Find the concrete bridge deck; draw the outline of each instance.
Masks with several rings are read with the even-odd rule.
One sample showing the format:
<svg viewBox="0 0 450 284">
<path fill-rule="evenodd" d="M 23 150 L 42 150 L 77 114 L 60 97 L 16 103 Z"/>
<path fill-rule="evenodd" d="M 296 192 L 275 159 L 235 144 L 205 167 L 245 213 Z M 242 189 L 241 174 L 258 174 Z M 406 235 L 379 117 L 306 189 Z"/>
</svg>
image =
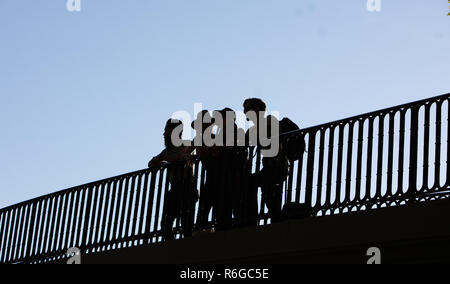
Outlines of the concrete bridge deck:
<svg viewBox="0 0 450 284">
<path fill-rule="evenodd" d="M 213 233 L 206 233 L 190 238 L 150 245 L 91 254 L 82 256 L 82 264 L 111 263 L 133 264 L 137 263 L 156 264 L 244 264 L 317 263 L 348 263 L 365 264 L 369 258 L 366 251 L 371 247 L 378 247 L 381 252 L 381 263 L 423 263 L 450 262 L 450 227 L 448 223 L 450 219 L 450 200 L 444 200 L 396 207 L 300 220 L 294 220 L 262 227 L 256 227 Z"/>
</svg>

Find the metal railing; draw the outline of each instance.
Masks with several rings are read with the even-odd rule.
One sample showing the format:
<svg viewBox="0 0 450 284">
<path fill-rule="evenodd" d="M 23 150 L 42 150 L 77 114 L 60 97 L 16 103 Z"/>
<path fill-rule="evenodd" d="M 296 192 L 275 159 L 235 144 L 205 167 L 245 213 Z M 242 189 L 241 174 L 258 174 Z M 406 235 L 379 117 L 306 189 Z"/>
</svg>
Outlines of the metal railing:
<svg viewBox="0 0 450 284">
<path fill-rule="evenodd" d="M 304 129 L 283 135 L 285 140 L 303 138 L 306 142 L 306 151 L 301 159 L 291 162 L 288 176 L 283 185 L 283 205 L 287 203 L 306 204 L 316 216 L 330 215 L 421 202 L 449 197 L 450 169 L 448 164 L 450 153 L 449 94 L 415 102 Z M 68 248 L 77 247 L 84 253 L 92 253 L 154 243 L 163 241 L 162 221 L 165 217 L 168 193 L 171 189 L 171 170 L 178 165 L 169 165 L 156 169 L 146 169 L 64 190 L 5 208 L 0 210 L 0 263 L 41 263 L 65 257 Z M 202 229 L 215 226 L 213 215 L 201 202 L 205 194 L 208 170 L 198 158 L 192 166 L 194 186 L 200 193 L 200 200 L 192 208 L 194 229 Z M 257 188 L 253 194 L 257 194 L 258 226 L 272 223 L 261 190 Z M 248 164 L 242 171 L 248 171 L 248 175 L 262 171 L 262 157 L 251 148 L 247 154 Z M 179 217 L 174 227 L 176 238 L 181 238 L 184 230 Z M 224 170 L 222 178 L 226 181 L 229 174 L 241 165 L 234 165 Z M 242 191 L 248 185 L 240 185 Z M 230 202 L 229 198 L 223 198 L 224 202 Z"/>
</svg>

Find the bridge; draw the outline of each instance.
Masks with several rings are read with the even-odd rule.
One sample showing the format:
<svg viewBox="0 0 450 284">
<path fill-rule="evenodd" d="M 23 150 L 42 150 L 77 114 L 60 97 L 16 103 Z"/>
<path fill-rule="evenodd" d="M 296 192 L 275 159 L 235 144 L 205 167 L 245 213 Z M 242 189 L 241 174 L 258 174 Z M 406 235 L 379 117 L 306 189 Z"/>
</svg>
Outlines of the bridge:
<svg viewBox="0 0 450 284">
<path fill-rule="evenodd" d="M 238 263 L 327 262 L 362 262 L 366 259 L 365 250 L 372 245 L 384 246 L 392 261 L 443 261 L 448 254 L 450 234 L 446 221 L 449 214 L 450 154 L 449 94 L 447 94 L 303 129 L 286 135 L 284 139 L 306 139 L 306 151 L 302 158 L 292 163 L 288 177 L 283 185 L 283 203 L 303 204 L 311 209 L 311 217 L 272 224 L 260 189 L 258 189 L 258 225 L 242 228 L 235 225 L 229 230 L 213 233 L 214 223 L 210 213 L 208 220 L 195 235 L 184 239 L 182 225 L 179 219 L 174 226 L 176 240 L 164 241 L 161 225 L 167 193 L 170 189 L 169 173 L 174 164 L 155 169 L 145 169 L 67 189 L 4 208 L 0 210 L 0 263 L 65 263 L 68 248 L 79 248 L 86 263 L 142 262 L 153 263 Z M 205 187 L 206 168 L 199 159 L 193 165 L 195 182 L 201 197 Z M 248 158 L 252 164 L 251 171 L 257 174 L 261 169 L 261 155 L 253 149 L 249 149 Z M 200 228 L 200 218 L 204 209 L 197 203 L 193 212 L 188 212 L 192 216 L 195 228 Z M 415 251 L 414 259 L 406 252 Z"/>
</svg>

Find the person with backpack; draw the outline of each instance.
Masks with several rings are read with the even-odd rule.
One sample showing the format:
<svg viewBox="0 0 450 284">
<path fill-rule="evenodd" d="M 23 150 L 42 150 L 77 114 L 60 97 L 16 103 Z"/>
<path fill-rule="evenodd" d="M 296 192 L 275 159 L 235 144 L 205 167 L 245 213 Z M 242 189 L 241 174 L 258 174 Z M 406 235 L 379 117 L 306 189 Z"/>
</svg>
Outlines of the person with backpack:
<svg viewBox="0 0 450 284">
<path fill-rule="evenodd" d="M 290 167 L 294 161 L 303 156 L 304 146 L 304 142 L 303 137 L 296 137 L 296 139 L 288 139 L 282 136 L 284 133 L 288 133 L 299 130 L 298 125 L 293 122 L 289 118 L 285 118 L 280 121 L 274 116 L 265 116 L 266 110 L 266 104 L 259 98 L 247 99 L 244 103 L 244 112 L 247 116 L 247 120 L 251 120 L 259 133 L 260 127 L 268 127 L 267 133 L 269 138 L 273 135 L 280 135 L 280 140 L 278 154 L 272 157 L 263 157 L 262 162 L 263 168 L 252 176 L 252 186 L 261 187 L 262 195 L 264 202 L 268 209 L 268 213 L 273 223 L 282 221 L 282 205 L 283 185 L 288 176 Z M 247 137 L 250 146 L 257 146 L 259 152 L 264 148 L 260 143 L 259 134 L 256 145 L 252 145 L 250 138 L 249 129 Z M 274 124 L 278 124 L 279 133 L 272 133 L 270 126 Z"/>
</svg>

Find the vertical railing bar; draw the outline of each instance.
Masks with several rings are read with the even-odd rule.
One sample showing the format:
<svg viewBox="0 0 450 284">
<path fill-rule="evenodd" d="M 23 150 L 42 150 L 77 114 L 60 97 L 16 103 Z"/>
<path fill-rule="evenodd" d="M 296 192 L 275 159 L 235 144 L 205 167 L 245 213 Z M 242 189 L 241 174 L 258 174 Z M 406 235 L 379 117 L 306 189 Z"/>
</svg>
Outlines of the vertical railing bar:
<svg viewBox="0 0 450 284">
<path fill-rule="evenodd" d="M 115 216 L 117 213 L 117 207 L 115 206 L 116 202 L 117 192 L 117 180 L 114 180 L 109 182 L 111 186 L 108 192 L 112 190 L 110 200 L 110 205 L 109 212 L 108 221 L 105 227 L 105 231 L 103 235 L 102 234 L 103 240 L 107 243 L 109 243 L 113 238 L 114 232 L 115 232 L 114 228 L 114 224 Z"/>
<path fill-rule="evenodd" d="M 395 123 L 395 116 L 396 112 L 392 112 L 390 113 L 389 114 L 389 123 L 388 144 L 388 155 L 387 176 L 387 194 L 388 196 L 392 196 L 393 192 L 392 193 L 393 179 L 393 171 L 394 145 Z"/>
<path fill-rule="evenodd" d="M 175 231 L 180 231 L 182 230 L 181 223 L 181 218 L 178 217 L 183 216 L 184 203 L 185 201 L 182 196 L 184 196 L 184 191 L 185 187 L 181 187 L 183 188 L 179 189 L 180 195 L 181 200 L 179 204 L 179 209 L 176 220 L 176 226 Z M 176 174 L 180 174 L 181 177 L 184 178 L 184 168 L 180 166 L 179 165 L 175 171 Z M 164 212 L 167 212 L 165 209 Z"/>
<path fill-rule="evenodd" d="M 161 203 L 161 198 L 163 187 L 163 181 L 164 173 L 164 169 L 160 169 L 159 180 L 157 192 L 157 197 L 156 204 L 157 202 L 155 213 L 154 219 L 155 219 L 153 231 L 155 234 L 158 230 L 159 216 L 160 207 Z"/>
<path fill-rule="evenodd" d="M 17 254 L 20 247 L 20 241 L 21 243 L 20 235 L 22 231 L 23 223 L 24 216 L 26 207 L 25 205 L 19 205 L 21 206 L 17 207 L 18 212 L 17 219 L 16 230 L 14 238 L 15 238 L 13 245 L 14 250 L 12 252 L 12 259 L 14 262 L 18 260 Z"/>
<path fill-rule="evenodd" d="M 327 164 L 328 162 L 327 169 L 327 174 L 326 195 L 326 200 L 325 204 L 328 206 L 332 205 L 331 204 L 331 193 L 333 182 L 333 174 L 332 176 L 333 168 L 334 147 L 334 139 L 336 126 L 332 126 L 328 129 L 330 130 L 329 138 L 328 151 L 328 155 Z"/>
<path fill-rule="evenodd" d="M 154 221 L 153 214 L 153 208 L 154 198 L 156 187 L 156 183 L 157 171 L 153 171 L 151 172 L 150 185 L 149 200 L 147 208 L 146 224 L 145 228 L 144 233 L 145 234 L 150 236 L 151 232 L 151 224 L 153 219 Z"/>
<path fill-rule="evenodd" d="M 285 195 L 285 203 L 293 201 L 292 200 L 292 196 L 293 182 L 294 176 L 293 178 L 294 168 L 294 161 L 289 161 L 289 169 L 287 185 L 287 191 Z"/>
<path fill-rule="evenodd" d="M 131 177 L 129 176 L 125 178 L 125 185 L 123 189 L 123 205 L 121 209 L 121 215 L 119 225 L 119 233 L 118 237 L 119 239 L 123 238 L 124 234 L 124 228 L 126 223 L 126 219 L 127 217 L 125 214 L 127 213 L 126 208 L 127 210 L 127 203 L 129 187 L 129 181 Z"/>
<path fill-rule="evenodd" d="M 423 160 L 423 183 L 421 188 L 422 192 L 428 189 L 429 169 L 429 144 L 430 136 L 429 138 L 430 130 L 430 114 L 431 104 L 426 104 L 425 107 L 424 131 L 424 139 Z"/>
<path fill-rule="evenodd" d="M 264 216 L 265 214 L 265 203 L 266 203 L 264 195 L 262 193 L 262 188 L 261 190 L 261 197 L 259 207 L 260 209 L 258 215 L 258 225 L 263 219 L 264 224 L 266 224 L 267 220 L 268 219 Z M 256 159 L 255 172 L 255 176 L 260 176 L 259 174 L 261 170 L 261 166 L 262 158 L 260 149 L 259 147 L 255 149 L 256 153 Z M 259 191 L 259 186 L 256 186 L 256 193 L 260 192 Z"/>
<path fill-rule="evenodd" d="M 91 210 L 95 211 L 95 205 L 93 205 L 92 200 L 93 195 L 95 195 L 95 190 L 97 187 L 96 185 L 92 185 L 85 189 L 85 193 L 83 196 L 82 202 L 83 206 L 81 208 L 82 211 L 85 207 L 84 214 L 81 214 L 80 218 L 79 225 L 81 229 L 80 233 L 81 245 L 82 247 L 86 247 L 90 244 L 88 242 L 90 234 L 93 228 L 92 228 L 90 223 L 90 219 L 94 219 L 94 216 L 91 216 Z M 91 209 L 91 207 L 94 207 L 94 208 Z M 86 197 L 87 194 L 87 199 Z"/>
<path fill-rule="evenodd" d="M 129 201 L 125 226 L 125 237 L 129 237 L 130 235 L 130 226 L 132 223 L 132 219 L 133 217 L 132 212 L 133 214 L 132 208 L 133 210 L 133 204 L 135 203 L 134 196 L 135 198 L 135 193 L 136 187 L 135 189 L 136 181 L 136 176 L 132 176 L 131 179 L 131 184 Z"/>
<path fill-rule="evenodd" d="M 30 210 L 30 204 L 28 204 L 23 206 L 23 210 L 21 219 L 20 224 L 20 228 L 18 238 L 18 247 L 16 253 L 16 260 L 20 260 L 22 257 L 22 253 L 24 245 L 26 230 L 27 225 L 28 225 Z M 27 215 L 26 217 L 24 216 Z"/>
<path fill-rule="evenodd" d="M 193 177 L 194 181 L 195 181 L 193 185 L 195 189 L 198 193 L 198 181 L 199 175 L 200 161 L 196 160 L 198 161 L 195 161 L 194 166 L 195 168 Z M 188 220 L 193 220 L 192 228 L 194 232 L 195 231 L 196 225 L 196 221 L 198 221 L 198 217 L 197 220 L 195 214 L 196 208 L 195 210 L 196 206 L 194 206 L 194 212 L 190 212 L 190 214 L 193 214 L 189 216 L 194 216 Z M 200 199 L 197 204 L 198 204 L 198 208 L 197 206 L 198 209 L 200 205 Z"/>
<path fill-rule="evenodd" d="M 76 224 L 76 228 L 74 228 L 74 232 L 72 236 L 74 241 L 73 243 L 72 243 L 74 247 L 79 247 L 77 246 L 81 245 L 83 229 L 83 220 L 85 216 L 84 212 L 86 196 L 88 188 L 84 188 L 79 191 L 79 202 L 78 206 L 75 207 L 76 212 L 75 216 Z"/>
<path fill-rule="evenodd" d="M 361 195 L 362 173 L 363 152 L 364 132 L 364 126 L 365 120 L 364 118 L 359 120 L 358 129 L 358 136 L 357 157 L 357 163 L 356 174 L 355 195 L 355 200 L 361 200 Z"/>
<path fill-rule="evenodd" d="M 406 134 L 405 118 L 407 109 L 402 109 L 400 112 L 400 120 L 399 141 L 399 149 L 398 170 L 398 184 L 397 195 L 402 195 L 403 193 L 403 181 L 404 163 L 405 141 L 405 132 Z"/>
<path fill-rule="evenodd" d="M 340 204 L 341 202 L 341 198 L 342 194 L 341 190 L 342 186 L 342 172 L 343 162 L 344 134 L 344 124 L 340 124 L 339 126 L 338 147 L 337 167 L 336 180 L 336 201 L 335 199 L 336 204 Z"/>
<path fill-rule="evenodd" d="M 20 215 L 20 207 L 16 207 L 18 208 L 14 208 L 13 223 L 10 225 L 14 226 L 14 230 L 10 233 L 12 233 L 10 240 L 10 244 L 8 246 L 8 255 L 7 259 L 10 263 L 14 261 L 14 255 L 15 245 L 16 241 Z"/>
<path fill-rule="evenodd" d="M 298 161 L 297 177 L 296 188 L 295 203 L 300 203 L 301 192 L 302 188 L 301 189 L 302 182 L 303 166 L 303 162 L 304 156 L 302 152 L 302 155 L 300 159 Z M 304 133 L 298 135 L 301 135 L 302 139 L 304 139 Z"/>
<path fill-rule="evenodd" d="M 201 172 L 200 177 L 200 196 L 198 213 L 196 227 L 199 230 L 205 229 L 204 227 L 206 226 L 208 217 L 206 215 L 206 206 L 209 206 L 205 203 L 206 199 L 205 197 L 206 195 L 206 188 L 205 184 L 206 172 L 206 168 L 204 164 L 202 164 Z M 200 163 L 198 163 L 199 167 Z"/>
<path fill-rule="evenodd" d="M 351 181 L 352 168 L 353 144 L 353 140 L 355 121 L 350 121 L 348 124 L 349 129 L 348 133 L 347 146 L 347 151 L 346 172 L 346 176 L 345 193 L 344 202 L 348 202 L 350 201 L 351 189 Z"/>
<path fill-rule="evenodd" d="M 442 114 L 442 107 L 443 101 L 441 100 L 437 102 L 436 103 L 436 133 L 435 158 L 435 182 L 433 187 L 434 189 L 438 189 L 440 188 L 440 184 L 441 154 L 441 136 Z"/>
<path fill-rule="evenodd" d="M 417 171 L 418 149 L 418 117 L 419 107 L 416 105 L 411 108 L 411 126 L 410 149 L 410 153 L 409 176 L 409 185 L 408 190 L 410 198 L 410 202 L 415 202 L 415 195 L 417 188 Z"/>
<path fill-rule="evenodd" d="M 144 233 L 145 227 L 144 219 L 145 215 L 145 209 L 148 204 L 146 201 L 147 200 L 148 184 L 149 173 L 147 170 L 144 175 L 144 182 L 142 192 L 142 202 L 140 216 L 139 214 L 141 221 L 139 226 L 138 224 L 138 233 L 136 234 L 140 235 Z"/>
<path fill-rule="evenodd" d="M 382 187 L 383 169 L 384 139 L 384 126 L 385 114 L 380 114 L 379 118 L 378 133 L 378 145 L 377 164 L 376 185 L 376 194 L 375 196 L 379 198 L 382 196 Z"/>
<path fill-rule="evenodd" d="M 102 223 L 102 222 L 107 214 L 108 206 L 108 200 L 106 200 L 105 195 L 107 195 L 106 191 L 108 190 L 109 186 L 109 182 L 104 182 L 106 183 L 102 183 L 99 198 L 99 207 L 97 213 L 97 218 L 95 228 L 95 234 L 93 234 L 92 243 L 92 244 L 96 244 L 99 242 L 101 233 L 102 233 L 104 227 L 104 223 Z"/>
<path fill-rule="evenodd" d="M 58 205 L 62 204 L 61 203 L 61 201 L 60 197 L 62 196 L 55 196 L 54 199 L 53 213 L 51 219 L 50 231 L 49 236 L 49 241 L 47 246 L 47 250 L 48 252 L 52 252 L 52 249 L 54 249 L 54 247 L 53 243 L 55 238 L 54 239 L 55 227 L 56 220 L 57 218 L 59 219 L 60 218 L 60 214 L 57 214 Z"/>
<path fill-rule="evenodd" d="M 71 192 L 70 205 L 68 213 L 67 225 L 65 241 L 63 248 L 68 249 L 72 247 L 75 232 L 76 222 L 76 210 L 78 206 L 79 201 L 79 197 L 80 191 L 79 190 Z"/>
<path fill-rule="evenodd" d="M 101 194 L 101 199 L 100 204 L 104 204 L 99 210 L 100 214 L 99 212 L 97 223 L 97 234 L 93 237 L 95 238 L 94 243 L 99 242 L 103 243 L 103 238 L 107 224 L 107 218 L 108 214 L 111 210 L 109 209 L 110 191 L 111 181 L 107 181 L 102 187 Z"/>
<path fill-rule="evenodd" d="M 306 185 L 305 200 L 305 204 L 308 206 L 312 206 L 313 183 L 314 171 L 315 146 L 316 132 L 312 131 L 309 136 L 308 151 L 307 170 Z"/>
<path fill-rule="evenodd" d="M 140 203 L 142 207 L 143 204 L 143 201 L 140 200 L 141 196 L 141 194 L 142 188 L 141 190 L 142 182 L 142 178 L 144 174 L 139 174 L 138 179 L 138 181 L 136 189 L 136 195 L 134 213 L 133 220 L 132 218 L 131 236 L 135 236 L 137 227 L 139 224 L 138 222 L 139 218 L 139 214 L 138 216 L 139 211 L 139 207 Z"/>
<path fill-rule="evenodd" d="M 112 241 L 116 241 L 119 237 L 120 239 L 119 229 L 120 231 L 120 227 L 119 223 L 120 223 L 119 217 L 120 219 L 121 206 L 120 208 L 122 198 L 123 184 L 124 179 L 122 177 L 119 181 L 119 184 L 117 188 L 117 195 L 116 206 L 115 211 L 116 211 L 114 224 Z"/>
<path fill-rule="evenodd" d="M 101 205 L 98 205 L 99 198 L 99 194 L 100 194 L 104 186 L 104 183 L 101 183 L 92 188 L 93 203 L 91 198 L 91 200 L 92 204 L 90 206 L 88 202 L 88 204 L 91 209 L 89 213 L 90 216 L 87 218 L 88 223 L 90 219 L 90 224 L 88 228 L 86 241 L 85 245 L 88 246 L 95 243 L 96 242 L 92 240 L 95 236 L 96 231 L 95 222 L 97 219 L 98 215 L 100 215 L 99 210 Z"/>
<path fill-rule="evenodd" d="M 3 240 L 6 239 L 6 231 L 5 224 L 7 216 L 7 211 L 5 211 L 1 213 L 1 217 L 0 234 L 0 263 L 2 263 L 2 255 L 5 249 L 5 248 L 3 245 Z"/>
<path fill-rule="evenodd" d="M 157 207 L 158 210 L 162 209 L 163 210 L 157 213 L 160 213 L 156 215 L 161 215 L 161 219 L 160 221 L 161 225 L 161 229 L 164 229 L 164 225 L 163 220 L 165 220 L 166 216 L 163 215 L 168 212 L 166 210 L 169 188 L 171 186 L 170 181 L 170 171 L 174 169 L 172 168 L 175 166 L 169 166 L 169 168 L 167 168 L 165 181 L 164 186 L 164 198 L 161 196 L 160 195 L 158 199 L 160 203 Z M 159 193 L 162 194 L 162 191 Z"/>
<path fill-rule="evenodd" d="M 43 206 L 44 200 L 38 200 L 36 203 L 36 208 L 37 206 L 36 213 L 36 220 L 35 222 L 36 224 L 33 235 L 32 248 L 29 255 L 30 257 L 35 255 L 37 254 L 39 237 L 40 231 L 42 230 L 41 226 L 42 227 L 41 222 L 43 218 L 42 213 Z"/>
<path fill-rule="evenodd" d="M 101 183 L 97 185 L 97 192 L 95 195 L 95 200 L 93 205 L 95 209 L 94 208 L 93 215 L 91 225 L 91 232 L 88 241 L 93 247 L 93 251 L 95 251 L 100 248 L 96 247 L 97 243 L 98 245 L 97 237 L 101 228 L 101 224 L 103 207 L 104 199 L 105 189 L 107 182 L 101 182 Z"/>
<path fill-rule="evenodd" d="M 161 209 L 162 206 L 162 212 L 159 212 L 161 216 L 161 221 L 160 219 L 161 225 L 161 229 L 165 230 L 164 229 L 164 222 L 163 222 L 166 218 L 167 217 L 163 215 L 166 213 L 167 213 L 166 207 L 167 205 L 168 195 L 170 183 L 170 170 L 173 169 L 173 165 L 172 167 L 169 167 L 166 172 L 166 176 L 164 190 L 164 198 L 161 197 L 161 195 L 158 199 L 158 200 L 163 203 L 159 205 L 161 206 L 158 206 L 158 209 Z M 161 192 L 160 192 L 161 194 L 163 193 Z"/>
<path fill-rule="evenodd" d="M 12 262 L 17 260 L 16 255 L 17 250 L 19 245 L 20 231 L 20 227 L 22 226 L 21 221 L 22 215 L 23 217 L 24 211 L 23 213 L 24 207 L 22 206 L 18 207 L 17 208 L 16 225 L 14 235 L 13 244 L 12 242 L 11 258 L 11 262 Z"/>
<path fill-rule="evenodd" d="M 45 236 L 45 230 L 47 213 L 49 205 L 49 199 L 44 199 L 42 200 L 43 206 L 43 208 L 41 216 L 41 220 L 39 237 L 37 240 L 37 249 L 36 254 L 38 255 L 42 253 L 43 252 L 42 249 L 44 241 L 43 237 Z"/>
<path fill-rule="evenodd" d="M 447 100 L 447 142 L 446 140 L 447 146 L 447 160 L 446 165 L 447 169 L 446 174 L 446 182 L 445 186 L 446 188 L 450 186 L 450 101 L 447 97 L 446 102 Z"/>
<path fill-rule="evenodd" d="M 14 218 L 13 214 L 14 208 L 11 208 L 8 212 L 7 223 L 5 235 L 5 237 L 3 241 L 4 243 L 3 247 L 4 249 L 2 253 L 1 261 L 4 263 L 8 263 L 8 256 L 10 249 L 10 244 L 12 236 L 11 237 L 14 227 Z"/>
<path fill-rule="evenodd" d="M 10 210 L 4 212 L 6 223 L 4 232 L 4 236 L 2 240 L 3 243 L 2 248 L 2 254 L 0 260 L 0 262 L 7 263 L 7 258 L 6 260 L 7 253 L 9 249 L 7 242 L 8 239 L 10 234 L 11 222 L 11 215 L 12 210 Z"/>
<path fill-rule="evenodd" d="M 16 254 L 18 241 L 20 224 L 20 220 L 23 213 L 23 208 L 24 207 L 20 206 L 16 208 L 16 214 L 17 212 L 15 223 L 15 227 L 12 244 L 11 245 L 10 259 L 9 261 L 10 263 L 14 263 L 16 260 Z"/>
<path fill-rule="evenodd" d="M 25 248 L 24 257 L 27 258 L 31 256 L 32 252 L 31 250 L 32 248 L 33 239 L 35 235 L 35 231 L 34 227 L 35 225 L 36 213 L 38 202 L 35 202 L 30 205 L 31 207 L 32 205 L 32 209 L 30 223 L 28 231 L 28 235 L 26 247 Z"/>
<path fill-rule="evenodd" d="M 48 203 L 47 218 L 45 228 L 44 236 L 44 240 L 42 244 L 42 252 L 43 254 L 47 253 L 47 251 L 49 239 L 50 226 L 52 215 L 52 211 L 54 203 L 53 201 L 53 197 L 49 197 L 48 199 Z"/>
<path fill-rule="evenodd" d="M 68 198 L 68 197 L 70 193 L 64 193 L 61 197 L 62 202 L 61 207 L 60 207 L 58 216 L 61 216 L 61 218 L 58 218 L 58 221 L 56 226 L 57 230 L 57 240 L 55 244 L 55 250 L 57 251 L 63 248 L 64 227 L 67 214 Z"/>
<path fill-rule="evenodd" d="M 325 130 L 321 128 L 320 132 L 319 149 L 319 157 L 318 174 L 317 195 L 317 200 L 316 204 L 319 206 L 323 205 L 322 204 L 322 196 L 323 176 L 323 172 L 325 145 Z"/>
<path fill-rule="evenodd" d="M 372 116 L 370 117 L 369 118 L 368 139 L 367 161 L 366 174 L 366 187 L 365 194 L 364 198 L 361 198 L 364 200 L 370 198 L 371 189 L 372 169 L 372 163 L 373 145 L 373 141 L 374 135 L 373 137 L 374 125 L 374 117 Z"/>
</svg>

